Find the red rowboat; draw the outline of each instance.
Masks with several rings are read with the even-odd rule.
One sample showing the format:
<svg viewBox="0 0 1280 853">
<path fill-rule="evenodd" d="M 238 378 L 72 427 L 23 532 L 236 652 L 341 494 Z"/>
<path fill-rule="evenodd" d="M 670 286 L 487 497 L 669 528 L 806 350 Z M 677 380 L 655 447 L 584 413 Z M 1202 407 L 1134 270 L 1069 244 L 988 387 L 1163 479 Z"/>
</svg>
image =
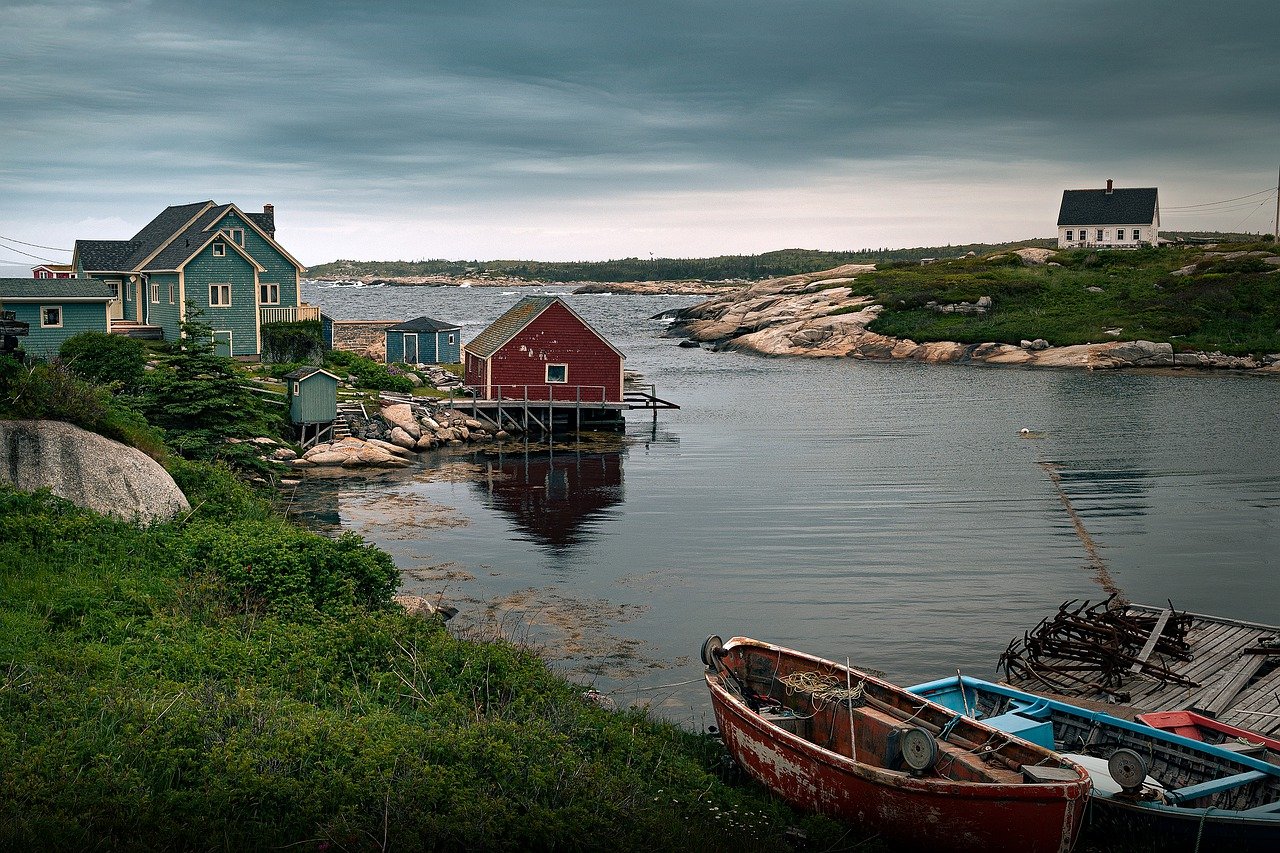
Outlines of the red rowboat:
<svg viewBox="0 0 1280 853">
<path fill-rule="evenodd" d="M 1086 770 L 1056 753 L 980 723 L 856 669 L 763 642 L 737 636 L 726 643 L 713 636 L 703 645 L 705 676 L 725 746 L 745 771 L 795 807 L 860 825 L 877 833 L 896 850 L 1067 853 L 1080 832 L 1091 784 Z"/>
<path fill-rule="evenodd" d="M 1169 711 L 1139 714 L 1136 718 L 1141 723 L 1199 741 L 1217 745 L 1232 751 L 1280 764 L 1280 740 L 1228 724 L 1192 711 Z"/>
</svg>

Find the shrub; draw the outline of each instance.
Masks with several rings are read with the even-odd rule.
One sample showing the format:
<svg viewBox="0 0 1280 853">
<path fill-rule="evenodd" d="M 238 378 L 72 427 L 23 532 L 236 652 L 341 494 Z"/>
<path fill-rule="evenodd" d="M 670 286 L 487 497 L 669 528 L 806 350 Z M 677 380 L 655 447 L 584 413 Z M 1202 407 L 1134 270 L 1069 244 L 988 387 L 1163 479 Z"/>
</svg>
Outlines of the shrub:
<svg viewBox="0 0 1280 853">
<path fill-rule="evenodd" d="M 85 332 L 67 339 L 62 345 L 59 352 L 60 358 L 73 372 L 91 382 L 102 385 L 118 385 L 124 393 L 135 393 L 141 385 L 146 363 L 146 350 L 141 341 L 122 335 L 115 335 L 96 332 Z"/>
<path fill-rule="evenodd" d="M 306 362 L 318 355 L 322 348 L 323 342 L 321 322 L 315 320 L 269 323 L 261 327 L 262 338 L 261 351 L 263 360 L 270 363 L 291 362 Z"/>
<path fill-rule="evenodd" d="M 412 392 L 414 386 L 407 376 L 395 374 L 385 365 L 362 356 L 345 351 L 335 350 L 326 354 L 326 365 L 337 369 L 340 375 L 345 373 L 355 376 L 357 387 L 375 390 L 384 390 L 407 394 Z"/>
</svg>

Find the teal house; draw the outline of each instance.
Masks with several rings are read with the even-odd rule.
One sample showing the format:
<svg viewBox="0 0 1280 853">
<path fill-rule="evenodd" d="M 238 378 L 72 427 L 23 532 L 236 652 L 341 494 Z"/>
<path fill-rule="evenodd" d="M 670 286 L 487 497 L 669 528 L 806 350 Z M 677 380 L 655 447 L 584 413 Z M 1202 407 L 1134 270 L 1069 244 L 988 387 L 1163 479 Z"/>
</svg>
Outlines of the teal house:
<svg viewBox="0 0 1280 853">
<path fill-rule="evenodd" d="M 29 355 L 47 359 L 56 356 L 63 342 L 74 335 L 84 332 L 108 333 L 110 326 L 110 307 L 114 297 L 112 291 L 100 281 L 68 279 L 0 278 L 0 311 L 12 312 L 16 321 L 28 325 L 28 336 L 19 339 L 19 347 Z"/>
<path fill-rule="evenodd" d="M 301 302 L 299 285 L 304 267 L 276 241 L 274 206 L 265 204 L 262 213 L 243 211 L 235 205 L 205 201 L 166 208 L 129 240 L 76 240 L 71 262 L 77 279 L 97 279 L 113 295 L 108 309 L 111 331 L 172 340 L 180 335 L 180 326 L 192 308 L 200 312 L 200 321 L 210 326 L 219 353 L 249 360 L 261 357 L 261 327 L 269 323 L 319 319 L 319 308 Z"/>
<path fill-rule="evenodd" d="M 300 442 L 305 447 L 309 447 L 324 438 L 333 436 L 333 424 L 337 417 L 337 388 L 340 380 L 336 375 L 317 367 L 306 367 L 291 372 L 282 377 L 286 385 L 285 393 L 291 421 L 296 428 Z"/>
<path fill-rule="evenodd" d="M 424 316 L 391 326 L 385 332 L 386 363 L 427 364 L 450 364 L 459 363 L 461 359 L 461 330 L 459 325 L 447 323 Z"/>
</svg>

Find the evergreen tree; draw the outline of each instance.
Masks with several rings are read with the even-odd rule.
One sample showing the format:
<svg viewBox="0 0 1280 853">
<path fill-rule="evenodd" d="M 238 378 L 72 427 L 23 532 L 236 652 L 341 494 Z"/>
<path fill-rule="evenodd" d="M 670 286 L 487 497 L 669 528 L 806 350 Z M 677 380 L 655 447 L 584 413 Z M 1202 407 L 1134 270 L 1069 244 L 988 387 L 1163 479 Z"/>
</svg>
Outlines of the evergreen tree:
<svg viewBox="0 0 1280 853">
<path fill-rule="evenodd" d="M 250 448 L 229 440 L 281 435 L 284 424 L 281 412 L 275 412 L 257 395 L 245 388 L 232 359 L 216 354 L 211 327 L 200 320 L 200 312 L 188 303 L 187 320 L 181 325 L 181 337 L 168 346 L 167 363 L 149 376 L 140 405 L 149 422 L 163 430 L 169 446 L 184 457 L 204 461 L 224 460 L 236 467 L 256 469 L 263 465 Z"/>
</svg>

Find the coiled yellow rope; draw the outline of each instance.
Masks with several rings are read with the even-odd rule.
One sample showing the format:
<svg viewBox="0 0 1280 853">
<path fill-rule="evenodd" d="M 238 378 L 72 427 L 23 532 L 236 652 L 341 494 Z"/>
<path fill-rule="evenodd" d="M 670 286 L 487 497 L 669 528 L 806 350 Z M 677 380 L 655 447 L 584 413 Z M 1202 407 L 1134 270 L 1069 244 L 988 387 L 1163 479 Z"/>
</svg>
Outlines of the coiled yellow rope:
<svg viewBox="0 0 1280 853">
<path fill-rule="evenodd" d="M 826 702 L 837 702 L 845 700 L 856 702 L 862 699 L 865 692 L 865 682 L 860 681 L 852 687 L 847 687 L 834 676 L 824 674 L 814 671 L 798 672 L 777 679 L 788 689 L 788 695 L 799 692 L 809 694 L 815 699 Z"/>
</svg>

